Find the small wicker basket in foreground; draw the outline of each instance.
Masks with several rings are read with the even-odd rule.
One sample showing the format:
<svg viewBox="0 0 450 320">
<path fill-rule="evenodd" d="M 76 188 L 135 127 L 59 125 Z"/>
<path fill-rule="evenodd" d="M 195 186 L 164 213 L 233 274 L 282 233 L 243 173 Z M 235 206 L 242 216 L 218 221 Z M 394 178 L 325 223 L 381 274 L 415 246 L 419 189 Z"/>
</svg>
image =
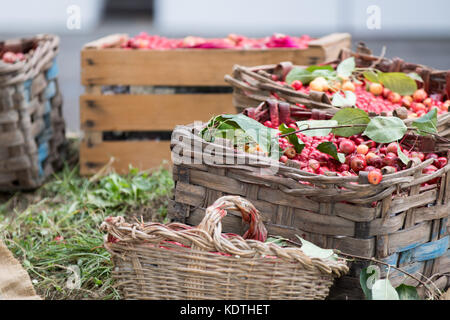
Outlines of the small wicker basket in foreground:
<svg viewBox="0 0 450 320">
<path fill-rule="evenodd" d="M 327 260 L 307 257 L 299 247 L 281 247 L 273 243 L 266 243 L 258 240 L 246 239 L 236 235 L 222 234 L 221 219 L 227 214 L 227 210 L 240 210 L 243 219 L 251 224 L 245 236 L 255 239 L 257 235 L 268 234 L 255 207 L 245 199 L 235 196 L 227 196 L 220 198 L 207 208 L 205 216 L 197 227 L 192 227 L 178 223 L 163 224 L 155 223 L 142 224 L 138 223 L 131 224 L 124 222 L 123 217 L 107 218 L 101 227 L 109 233 L 103 246 L 112 254 L 115 267 L 113 274 L 124 299 L 217 299 L 221 300 L 268 299 L 322 299 L 326 298 L 334 279 L 346 273 L 349 269 L 343 260 Z"/>
<path fill-rule="evenodd" d="M 60 93 L 57 78 L 58 69 L 55 60 L 58 50 L 59 38 L 52 35 L 40 35 L 27 39 L 16 39 L 0 42 L 0 56 L 6 52 L 23 53 L 26 59 L 12 63 L 6 63 L 0 60 L 0 190 L 9 191 L 16 189 L 31 189 L 37 187 L 61 165 L 61 154 L 65 140 L 65 126 L 62 114 L 62 97 Z"/>
</svg>

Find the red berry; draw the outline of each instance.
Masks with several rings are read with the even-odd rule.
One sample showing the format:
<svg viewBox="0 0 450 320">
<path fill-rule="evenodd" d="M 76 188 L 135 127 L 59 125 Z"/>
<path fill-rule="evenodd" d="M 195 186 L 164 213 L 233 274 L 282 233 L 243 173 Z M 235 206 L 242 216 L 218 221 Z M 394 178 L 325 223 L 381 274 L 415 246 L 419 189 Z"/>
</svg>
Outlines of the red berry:
<svg viewBox="0 0 450 320">
<path fill-rule="evenodd" d="M 356 152 L 359 154 L 366 155 L 368 153 L 369 149 L 369 147 L 368 146 L 364 144 L 360 144 L 356 149 Z"/>
<path fill-rule="evenodd" d="M 350 166 L 354 172 L 358 172 L 362 170 L 366 167 L 366 164 L 365 157 L 361 155 L 356 155 L 351 159 Z"/>
<path fill-rule="evenodd" d="M 393 142 L 388 145 L 386 150 L 388 153 L 392 153 L 397 154 L 397 150 L 398 144 L 395 142 Z"/>
<path fill-rule="evenodd" d="M 424 89 L 419 89 L 414 92 L 413 97 L 414 101 L 419 102 L 421 102 L 427 98 L 428 96 Z"/>
<path fill-rule="evenodd" d="M 264 122 L 264 126 L 269 127 L 271 128 L 272 126 L 272 122 L 268 120 L 269 121 L 266 121 Z"/>
<path fill-rule="evenodd" d="M 344 163 L 342 165 L 341 163 L 337 169 L 340 173 L 341 172 L 348 171 L 349 169 L 349 165 Z"/>
<path fill-rule="evenodd" d="M 17 57 L 15 53 L 10 51 L 8 51 L 3 54 L 2 60 L 7 63 L 15 63 L 17 61 Z"/>
<path fill-rule="evenodd" d="M 443 157 L 439 157 L 438 159 L 437 157 L 437 162 L 438 168 L 442 168 L 446 166 L 448 161 L 447 162 L 447 158 Z M 436 164 L 436 161 L 435 162 Z"/>
<path fill-rule="evenodd" d="M 308 166 L 313 170 L 315 171 L 316 170 L 319 168 L 320 168 L 320 164 L 317 160 L 313 159 L 310 159 L 308 162 Z"/>
<path fill-rule="evenodd" d="M 295 89 L 296 91 L 300 90 L 303 86 L 302 82 L 299 80 L 295 80 L 291 83 L 291 87 Z"/>
<path fill-rule="evenodd" d="M 292 159 L 297 155 L 296 151 L 294 147 L 290 147 L 288 148 L 284 151 L 284 155 L 288 157 L 286 158 Z"/>
<path fill-rule="evenodd" d="M 376 185 L 380 183 L 383 177 L 382 172 L 378 170 L 373 170 L 368 173 L 368 179 L 369 183 Z"/>
<path fill-rule="evenodd" d="M 395 166 L 395 165 L 397 162 L 398 158 L 396 154 L 389 152 L 391 153 L 387 153 L 383 159 L 383 164 L 386 166 Z"/>
<path fill-rule="evenodd" d="M 399 103 L 401 100 L 401 98 L 400 94 L 399 94 L 395 92 L 390 92 L 388 96 L 388 100 L 392 102 L 393 103 Z"/>
<path fill-rule="evenodd" d="M 346 154 L 349 154 L 354 152 L 356 147 L 355 143 L 352 140 L 346 139 L 339 144 L 339 147 L 340 151 Z"/>
<path fill-rule="evenodd" d="M 283 163 L 286 163 L 288 159 L 285 155 L 284 155 L 280 157 L 280 161 Z"/>
</svg>

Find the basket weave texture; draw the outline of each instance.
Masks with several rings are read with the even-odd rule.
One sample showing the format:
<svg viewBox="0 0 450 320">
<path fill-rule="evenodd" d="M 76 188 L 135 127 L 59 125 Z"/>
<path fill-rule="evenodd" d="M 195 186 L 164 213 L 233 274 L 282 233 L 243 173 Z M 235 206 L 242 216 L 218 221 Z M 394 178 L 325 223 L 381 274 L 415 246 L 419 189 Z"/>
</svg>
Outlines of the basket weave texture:
<svg viewBox="0 0 450 320">
<path fill-rule="evenodd" d="M 329 98 L 325 93 L 312 91 L 308 94 L 297 91 L 288 85 L 282 85 L 271 79 L 272 74 L 280 77 L 285 76 L 294 66 L 289 62 L 282 62 L 277 65 L 268 65 L 249 67 L 235 65 L 233 69 L 232 75 L 226 75 L 225 79 L 233 88 L 233 104 L 235 105 L 237 112 L 243 112 L 245 108 L 252 107 L 256 107 L 262 102 L 269 98 L 274 92 L 282 100 L 294 105 L 298 103 L 304 105 L 308 108 L 313 109 L 325 110 L 333 115 L 339 108 L 332 106 Z M 348 49 L 342 49 L 338 60 L 325 63 L 336 67 L 341 61 L 353 56 L 357 67 L 373 67 L 383 72 L 401 72 L 406 73 L 415 72 L 421 76 L 424 81 L 422 86 L 428 94 L 438 94 L 447 99 L 450 99 L 450 70 L 438 70 L 418 64 L 408 63 L 399 58 L 390 59 L 373 56 L 370 50 L 366 48 L 364 44 L 359 44 L 355 53 Z M 438 116 L 438 131 L 441 136 L 450 138 L 450 113 L 446 113 Z M 411 123 L 414 119 L 405 119 L 406 124 Z"/>
<path fill-rule="evenodd" d="M 296 234 L 321 247 L 337 249 L 349 254 L 377 258 L 416 274 L 428 276 L 450 272 L 448 221 L 450 210 L 450 164 L 430 175 L 422 175 L 422 169 L 431 163 L 431 159 L 402 171 L 384 175 L 382 182 L 377 185 L 368 184 L 366 175 L 350 177 L 319 175 L 302 171 L 288 161 L 287 166 L 265 156 L 237 151 L 223 139 L 216 139 L 214 143 L 207 142 L 198 135 L 202 127 L 186 126 L 177 126 L 173 132 L 171 141 L 174 179 L 176 183 L 174 197 L 169 212 L 174 219 L 193 225 L 198 223 L 205 210 L 214 200 L 224 195 L 237 195 L 248 198 L 262 214 L 262 218 L 269 233 L 295 239 Z M 412 285 L 419 284 L 396 271 L 390 270 L 389 277 L 394 284 L 406 283 Z M 226 232 L 238 232 L 241 228 L 239 221 L 231 217 L 225 217 L 223 224 Z M 435 178 L 440 178 L 438 182 L 425 187 L 420 185 Z M 278 166 L 278 171 L 275 175 L 267 169 Z M 223 160 L 220 164 L 214 156 Z"/>
<path fill-rule="evenodd" d="M 7 191 L 17 189 L 30 189 L 38 187 L 55 169 L 61 165 L 61 155 L 65 139 L 65 126 L 62 114 L 62 98 L 57 79 L 58 69 L 55 60 L 58 50 L 59 38 L 52 35 L 39 35 L 29 39 L 18 39 L 10 40 L 0 43 L 0 54 L 7 51 L 20 52 L 25 52 L 25 60 L 10 64 L 0 61 L 0 189 Z"/>
<path fill-rule="evenodd" d="M 104 245 L 112 255 L 115 267 L 113 275 L 125 299 L 216 299 L 220 300 L 269 299 L 322 299 L 326 298 L 334 279 L 346 273 L 348 268 L 344 260 L 332 260 L 307 257 L 299 247 L 281 247 L 273 243 L 267 243 L 257 240 L 245 239 L 238 235 L 222 234 L 222 218 L 227 215 L 227 211 L 240 211 L 243 220 L 250 221 L 250 228 L 246 235 L 251 238 L 257 229 L 264 235 L 265 229 L 259 217 L 259 213 L 253 205 L 245 199 L 235 196 L 227 196 L 216 200 L 212 205 L 207 208 L 205 216 L 197 227 L 191 227 L 178 223 L 163 224 L 155 223 L 142 224 L 138 223 L 131 224 L 124 222 L 123 217 L 107 218 L 101 227 L 109 233 Z"/>
</svg>

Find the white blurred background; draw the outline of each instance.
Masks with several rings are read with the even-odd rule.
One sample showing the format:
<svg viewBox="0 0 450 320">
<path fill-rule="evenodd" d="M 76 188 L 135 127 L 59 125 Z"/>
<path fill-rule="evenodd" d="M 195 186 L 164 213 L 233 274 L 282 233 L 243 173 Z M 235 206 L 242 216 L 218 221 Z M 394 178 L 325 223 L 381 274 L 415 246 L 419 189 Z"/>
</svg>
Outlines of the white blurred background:
<svg viewBox="0 0 450 320">
<path fill-rule="evenodd" d="M 80 82 L 80 52 L 82 44 L 112 33 L 127 33 L 132 36 L 142 31 L 173 37 L 181 37 L 192 35 L 216 37 L 234 33 L 258 37 L 266 36 L 277 32 L 295 35 L 307 34 L 317 37 L 334 32 L 350 32 L 353 37 L 353 44 L 363 40 L 375 54 L 380 53 L 382 46 L 387 46 L 386 57 L 397 56 L 411 62 L 423 64 L 442 69 L 450 69 L 450 20 L 448 16 L 450 1 L 446 0 L 318 0 L 142 0 L 13 0 L 3 1 L 0 13 L 0 40 L 48 32 L 60 35 L 62 41 L 59 57 L 61 91 L 64 96 L 64 114 L 70 131 L 79 131 L 78 97 L 83 91 Z M 74 15 L 80 15 L 79 27 L 67 24 Z M 379 24 L 373 24 L 374 18 Z"/>
</svg>

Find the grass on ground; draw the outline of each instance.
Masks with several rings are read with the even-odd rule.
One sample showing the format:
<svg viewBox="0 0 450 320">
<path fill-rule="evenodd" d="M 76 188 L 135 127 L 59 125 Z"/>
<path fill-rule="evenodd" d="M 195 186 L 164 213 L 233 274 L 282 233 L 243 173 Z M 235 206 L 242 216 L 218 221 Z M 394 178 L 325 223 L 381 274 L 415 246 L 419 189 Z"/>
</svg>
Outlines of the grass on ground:
<svg viewBox="0 0 450 320">
<path fill-rule="evenodd" d="M 78 169 L 65 166 L 64 170 L 56 175 L 45 185 L 33 193 L 17 193 L 0 206 L 0 235 L 15 257 L 19 259 L 29 274 L 38 294 L 44 299 L 120 299 L 119 294 L 113 285 L 111 274 L 112 266 L 109 253 L 102 247 L 104 234 L 98 228 L 106 216 L 127 215 L 129 220 L 134 216 L 143 217 L 145 221 L 164 221 L 167 213 L 167 203 L 172 191 L 173 183 L 170 172 L 161 168 L 150 173 L 140 172 L 132 167 L 128 175 L 120 175 L 113 173 L 93 181 L 79 175 Z"/>
</svg>

